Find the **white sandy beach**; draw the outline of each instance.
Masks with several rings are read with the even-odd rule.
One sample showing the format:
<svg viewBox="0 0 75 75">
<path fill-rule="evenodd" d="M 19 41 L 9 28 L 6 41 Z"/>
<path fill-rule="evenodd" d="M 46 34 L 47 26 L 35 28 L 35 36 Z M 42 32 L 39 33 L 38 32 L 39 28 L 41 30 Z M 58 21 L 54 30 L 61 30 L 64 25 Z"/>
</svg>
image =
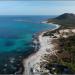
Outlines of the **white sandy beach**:
<svg viewBox="0 0 75 75">
<path fill-rule="evenodd" d="M 38 36 L 39 38 L 38 37 L 40 45 L 40 49 L 35 53 L 29 56 L 28 58 L 24 59 L 23 63 L 25 68 L 23 75 L 34 75 L 30 73 L 32 72 L 30 71 L 31 69 L 32 68 L 37 64 L 41 62 L 42 55 L 43 57 L 45 53 L 46 54 L 55 54 L 55 50 L 54 49 L 53 50 L 54 46 L 51 42 L 52 42 L 53 38 L 51 38 L 48 36 L 41 36 L 45 33 L 47 32 L 45 31 L 43 32 Z M 58 28 L 60 27 L 57 25 L 56 24 L 56 28 L 52 30 L 54 30 Z M 47 49 L 51 50 L 49 51 L 51 52 L 47 52 Z M 36 67 L 38 68 L 39 71 L 40 69 L 40 67 Z M 33 74 L 36 75 L 41 75 L 39 74 Z"/>
</svg>

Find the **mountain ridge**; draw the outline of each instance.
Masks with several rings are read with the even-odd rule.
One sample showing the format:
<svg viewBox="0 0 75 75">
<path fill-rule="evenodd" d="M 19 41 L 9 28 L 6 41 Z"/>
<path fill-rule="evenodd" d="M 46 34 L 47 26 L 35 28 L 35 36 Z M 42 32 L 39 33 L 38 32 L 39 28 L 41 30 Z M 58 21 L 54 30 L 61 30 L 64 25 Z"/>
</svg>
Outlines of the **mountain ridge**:
<svg viewBox="0 0 75 75">
<path fill-rule="evenodd" d="M 47 20 L 48 23 L 52 22 L 53 23 L 61 25 L 67 27 L 68 26 L 72 27 L 70 26 L 75 27 L 75 14 L 71 13 L 65 13 L 63 14 L 58 16 L 54 18 L 50 19 Z"/>
</svg>

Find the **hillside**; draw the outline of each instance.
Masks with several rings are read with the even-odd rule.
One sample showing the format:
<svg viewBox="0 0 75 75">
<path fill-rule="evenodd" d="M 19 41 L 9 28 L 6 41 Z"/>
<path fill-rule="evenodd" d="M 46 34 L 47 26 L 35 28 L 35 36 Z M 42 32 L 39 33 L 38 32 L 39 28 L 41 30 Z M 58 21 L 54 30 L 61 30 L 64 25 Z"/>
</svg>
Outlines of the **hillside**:
<svg viewBox="0 0 75 75">
<path fill-rule="evenodd" d="M 59 24 L 65 27 L 69 26 L 70 27 L 75 27 L 75 14 L 69 13 L 65 13 L 57 17 L 52 19 L 48 19 L 48 23 L 52 22 L 53 23 Z"/>
</svg>

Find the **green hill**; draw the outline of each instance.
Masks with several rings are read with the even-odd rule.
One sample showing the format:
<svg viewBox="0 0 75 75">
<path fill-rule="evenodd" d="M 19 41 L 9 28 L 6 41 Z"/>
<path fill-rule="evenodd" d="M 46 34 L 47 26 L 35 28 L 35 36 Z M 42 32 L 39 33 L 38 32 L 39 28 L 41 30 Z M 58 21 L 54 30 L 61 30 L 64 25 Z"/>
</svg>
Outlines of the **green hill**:
<svg viewBox="0 0 75 75">
<path fill-rule="evenodd" d="M 53 22 L 51 23 L 55 23 L 61 25 L 65 27 L 69 26 L 70 27 L 75 27 L 75 14 L 69 13 L 65 13 L 57 17 L 52 19 L 48 19 L 48 23 Z"/>
</svg>

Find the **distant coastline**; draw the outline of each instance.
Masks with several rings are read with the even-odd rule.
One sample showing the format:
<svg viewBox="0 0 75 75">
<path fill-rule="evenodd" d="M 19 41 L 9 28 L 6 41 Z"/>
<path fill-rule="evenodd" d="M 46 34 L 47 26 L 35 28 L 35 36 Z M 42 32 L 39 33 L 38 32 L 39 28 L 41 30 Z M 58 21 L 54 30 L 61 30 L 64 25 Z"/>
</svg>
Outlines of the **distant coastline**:
<svg viewBox="0 0 75 75">
<path fill-rule="evenodd" d="M 61 27 L 61 25 L 52 23 L 53 22 L 48 23 L 48 21 L 42 21 L 44 22 L 40 22 L 44 24 L 50 24 L 48 25 L 52 24 L 56 26 L 56 28 L 52 29 L 51 28 L 51 32 L 53 30 L 55 30 Z M 48 31 L 48 30 L 47 29 L 47 31 Z"/>
</svg>

